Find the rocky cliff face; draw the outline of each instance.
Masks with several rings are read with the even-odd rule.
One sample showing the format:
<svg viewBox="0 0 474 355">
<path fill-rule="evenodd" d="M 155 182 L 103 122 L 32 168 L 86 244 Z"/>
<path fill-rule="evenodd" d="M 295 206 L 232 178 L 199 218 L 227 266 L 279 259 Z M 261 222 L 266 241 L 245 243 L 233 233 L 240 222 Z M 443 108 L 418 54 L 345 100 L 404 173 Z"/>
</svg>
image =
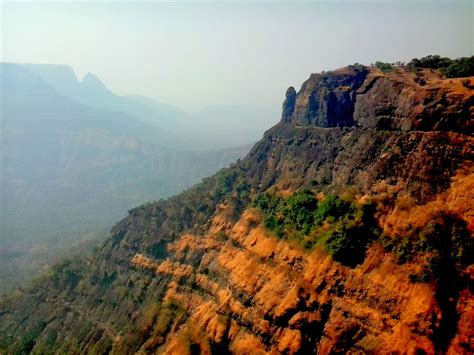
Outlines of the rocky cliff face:
<svg viewBox="0 0 474 355">
<path fill-rule="evenodd" d="M 416 74 L 401 68 L 385 74 L 375 70 L 368 70 L 355 67 L 349 67 L 324 74 L 312 74 L 297 94 L 292 87 L 288 89 L 283 107 L 282 122 L 321 127 L 336 127 L 353 126 L 391 130 L 421 130 L 425 131 L 434 130 L 472 132 L 472 118 L 474 114 L 474 101 L 471 89 L 465 80 L 444 80 L 435 72 L 426 70 Z"/>
<path fill-rule="evenodd" d="M 355 72 L 350 68 L 330 74 L 312 75 L 298 94 L 290 88 L 287 93 L 281 123 L 269 130 L 244 160 L 206 180 L 196 187 L 170 199 L 138 207 L 112 229 L 110 239 L 90 258 L 65 262 L 30 289 L 8 297 L 0 304 L 0 346 L 7 351 L 123 353 L 157 353 L 179 354 L 232 352 L 237 354 L 284 353 L 464 353 L 473 352 L 472 235 L 474 228 L 474 198 L 472 117 L 472 91 L 457 78 L 450 82 L 427 73 L 427 85 L 418 86 L 408 73 Z M 300 232 L 296 224 L 279 235 L 272 229 L 265 211 L 252 202 L 264 192 L 283 200 L 304 188 L 312 191 L 305 194 L 323 202 L 332 194 L 359 207 L 370 201 L 377 228 L 363 231 L 358 237 L 365 241 L 361 260 L 349 264 L 326 247 L 328 238 L 335 238 L 334 229 L 341 207 L 307 232 Z M 302 246 L 296 235 L 311 236 L 316 242 L 314 247 Z M 345 231 L 332 247 L 344 247 L 348 235 Z M 339 219 L 345 229 L 359 215 Z M 287 209 L 276 214 L 289 216 L 296 211 Z"/>
</svg>

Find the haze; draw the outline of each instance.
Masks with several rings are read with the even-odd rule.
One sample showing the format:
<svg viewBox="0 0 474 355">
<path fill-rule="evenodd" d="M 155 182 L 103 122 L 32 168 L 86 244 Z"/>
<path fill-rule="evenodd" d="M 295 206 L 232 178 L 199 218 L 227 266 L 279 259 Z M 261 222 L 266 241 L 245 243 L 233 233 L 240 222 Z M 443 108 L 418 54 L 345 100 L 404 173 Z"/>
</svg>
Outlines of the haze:
<svg viewBox="0 0 474 355">
<path fill-rule="evenodd" d="M 308 3 L 229 3 L 134 3 L 124 2 L 102 3 L 46 3 L 6 2 L 2 4 L 3 10 L 2 27 L 3 61 L 9 62 L 66 64 L 72 67 L 80 79 L 88 72 L 93 72 L 112 90 L 120 94 L 141 94 L 190 111 L 197 110 L 210 106 L 233 105 L 266 110 L 269 122 L 277 122 L 285 90 L 290 85 L 298 86 L 310 73 L 342 66 L 355 62 L 368 64 L 377 60 L 386 61 L 406 60 L 434 53 L 451 57 L 467 56 L 473 54 L 472 1 L 434 2 L 344 2 L 333 3 L 326 2 Z"/>
</svg>

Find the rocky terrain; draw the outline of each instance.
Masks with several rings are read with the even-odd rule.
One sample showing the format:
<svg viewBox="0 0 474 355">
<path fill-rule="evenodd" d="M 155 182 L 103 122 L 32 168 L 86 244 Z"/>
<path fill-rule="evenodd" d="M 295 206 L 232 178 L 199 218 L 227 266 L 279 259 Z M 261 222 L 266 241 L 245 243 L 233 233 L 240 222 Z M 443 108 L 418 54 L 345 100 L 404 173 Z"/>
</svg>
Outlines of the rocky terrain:
<svg viewBox="0 0 474 355">
<path fill-rule="evenodd" d="M 331 72 L 311 75 L 299 91 L 287 89 L 281 122 L 267 132 L 244 159 L 175 197 L 135 208 L 113 228 L 108 241 L 88 258 L 66 260 L 29 288 L 4 298 L 0 304 L 0 348 L 6 353 L 163 353 L 168 354 L 223 353 L 250 354 L 353 353 L 432 353 L 467 354 L 473 352 L 474 307 L 473 282 L 474 178 L 473 172 L 474 77 L 447 79 L 436 71 L 425 69 L 415 74 L 401 67 L 386 73 L 372 67 L 351 66 Z"/>
</svg>

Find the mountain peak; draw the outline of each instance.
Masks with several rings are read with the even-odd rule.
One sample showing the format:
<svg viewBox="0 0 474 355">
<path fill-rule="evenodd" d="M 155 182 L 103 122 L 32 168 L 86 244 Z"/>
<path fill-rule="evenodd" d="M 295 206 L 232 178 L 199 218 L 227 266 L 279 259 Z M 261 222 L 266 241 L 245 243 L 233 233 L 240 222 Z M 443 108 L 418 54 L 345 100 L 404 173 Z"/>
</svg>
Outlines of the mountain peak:
<svg viewBox="0 0 474 355">
<path fill-rule="evenodd" d="M 94 74 L 90 72 L 88 72 L 83 78 L 81 82 L 82 85 L 89 87 L 105 88 L 105 86 L 99 78 Z"/>
</svg>

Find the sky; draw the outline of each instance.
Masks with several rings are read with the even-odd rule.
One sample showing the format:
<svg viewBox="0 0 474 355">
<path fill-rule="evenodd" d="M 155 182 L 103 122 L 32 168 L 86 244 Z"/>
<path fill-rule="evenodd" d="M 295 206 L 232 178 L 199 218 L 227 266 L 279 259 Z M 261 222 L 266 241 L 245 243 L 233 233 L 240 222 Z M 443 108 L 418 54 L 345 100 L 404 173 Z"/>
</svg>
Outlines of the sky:
<svg viewBox="0 0 474 355">
<path fill-rule="evenodd" d="M 234 105 L 268 110 L 272 115 L 279 115 L 285 91 L 291 85 L 298 89 L 311 73 L 333 69 L 357 62 L 367 64 L 377 61 L 408 61 L 412 58 L 433 54 L 454 57 L 473 55 L 473 1 L 351 1 L 294 2 L 248 1 L 192 2 L 182 1 L 173 3 L 116 1 L 86 2 L 60 1 L 46 3 L 38 2 L 2 1 L 1 10 L 2 61 L 9 62 L 66 64 L 72 67 L 80 79 L 88 72 L 94 73 L 113 91 L 120 94 L 141 94 L 189 111 L 197 110 L 209 106 Z"/>
</svg>

